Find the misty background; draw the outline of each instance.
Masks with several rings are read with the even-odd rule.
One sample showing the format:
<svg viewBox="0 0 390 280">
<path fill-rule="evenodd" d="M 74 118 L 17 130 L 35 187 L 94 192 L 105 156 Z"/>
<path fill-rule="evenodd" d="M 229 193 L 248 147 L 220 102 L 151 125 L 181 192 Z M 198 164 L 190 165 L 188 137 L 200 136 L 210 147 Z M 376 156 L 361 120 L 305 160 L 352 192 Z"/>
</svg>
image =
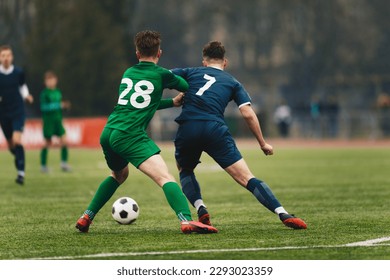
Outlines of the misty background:
<svg viewBox="0 0 390 280">
<path fill-rule="evenodd" d="M 163 55 L 158 64 L 167 68 L 201 66 L 201 49 L 209 40 L 220 40 L 225 45 L 229 62 L 227 70 L 242 83 L 250 94 L 266 136 L 275 137 L 281 136 L 273 113 L 282 102 L 290 108 L 289 133 L 286 137 L 323 138 L 354 138 L 377 139 L 390 137 L 390 0 L 243 0 L 239 1 L 229 0 L 73 0 L 61 1 L 39 0 L 0 0 L 0 44 L 10 44 L 13 48 L 16 65 L 25 69 L 28 86 L 36 101 L 32 106 L 28 106 L 28 117 L 39 118 L 39 94 L 43 87 L 43 73 L 50 68 L 59 75 L 59 86 L 65 99 L 72 101 L 72 109 L 65 113 L 66 117 L 108 116 L 117 102 L 119 82 L 124 71 L 136 63 L 133 37 L 139 30 L 152 29 L 161 32 Z M 160 139 L 171 139 L 176 127 L 173 118 L 179 114 L 179 109 L 167 109 L 159 112 L 151 125 L 156 137 Z M 226 118 L 233 135 L 245 137 L 251 134 L 241 120 L 237 107 L 233 104 L 226 110 Z M 167 91 L 165 96 L 172 96 L 176 93 Z"/>
</svg>

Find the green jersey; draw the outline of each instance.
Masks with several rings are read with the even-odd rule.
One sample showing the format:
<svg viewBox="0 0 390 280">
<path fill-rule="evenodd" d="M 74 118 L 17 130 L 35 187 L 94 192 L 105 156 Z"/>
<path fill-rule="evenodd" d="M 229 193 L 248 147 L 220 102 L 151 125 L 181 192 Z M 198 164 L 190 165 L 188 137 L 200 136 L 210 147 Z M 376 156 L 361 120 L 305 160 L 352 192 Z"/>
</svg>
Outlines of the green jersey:
<svg viewBox="0 0 390 280">
<path fill-rule="evenodd" d="M 61 91 L 57 89 L 50 89 L 46 88 L 41 92 L 40 97 L 40 106 L 42 114 L 43 120 L 57 118 L 61 119 L 62 117 L 62 109 L 61 105 L 62 97 Z"/>
<path fill-rule="evenodd" d="M 108 119 L 106 127 L 123 131 L 127 133 L 131 133 L 135 130 L 145 130 L 159 106 L 166 107 L 161 101 L 162 93 L 165 88 L 174 89 L 181 91 L 186 91 L 189 87 L 187 82 L 182 78 L 173 74 L 172 72 L 151 62 L 141 62 L 136 65 L 126 70 L 123 75 L 119 89 L 119 95 L 118 102 Z"/>
<path fill-rule="evenodd" d="M 65 134 L 65 129 L 62 123 L 62 106 L 61 108 L 62 96 L 61 91 L 57 89 L 53 89 L 45 88 L 40 95 L 40 106 L 42 114 L 43 124 L 43 134 L 45 139 L 49 139 L 55 135 L 60 137 Z"/>
</svg>

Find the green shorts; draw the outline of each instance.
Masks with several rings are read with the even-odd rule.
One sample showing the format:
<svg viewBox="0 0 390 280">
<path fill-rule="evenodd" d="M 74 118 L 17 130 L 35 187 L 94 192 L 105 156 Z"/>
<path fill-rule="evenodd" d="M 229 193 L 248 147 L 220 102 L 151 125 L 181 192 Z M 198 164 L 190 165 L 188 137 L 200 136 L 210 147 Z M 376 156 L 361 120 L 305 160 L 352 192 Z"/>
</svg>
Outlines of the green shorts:
<svg viewBox="0 0 390 280">
<path fill-rule="evenodd" d="M 100 141 L 107 164 L 110 169 L 114 171 L 122 170 L 125 167 L 130 163 L 138 168 L 140 164 L 152 156 L 159 153 L 161 151 L 157 145 L 152 141 L 144 131 L 140 131 L 131 133 L 126 133 L 122 131 L 105 127 L 100 137 Z"/>
<path fill-rule="evenodd" d="M 49 139 L 53 137 L 51 136 L 56 136 L 60 137 L 64 135 L 65 133 L 65 129 L 63 125 L 61 117 L 57 119 L 45 120 L 43 122 L 43 135 L 45 139 Z"/>
</svg>

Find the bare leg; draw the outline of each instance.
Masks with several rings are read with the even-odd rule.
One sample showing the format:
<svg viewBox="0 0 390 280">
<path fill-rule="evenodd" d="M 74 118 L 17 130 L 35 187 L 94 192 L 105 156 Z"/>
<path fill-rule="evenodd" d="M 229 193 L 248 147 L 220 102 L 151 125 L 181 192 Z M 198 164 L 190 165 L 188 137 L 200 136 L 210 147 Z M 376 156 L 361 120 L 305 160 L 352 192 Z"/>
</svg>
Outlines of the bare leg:
<svg viewBox="0 0 390 280">
<path fill-rule="evenodd" d="M 176 182 L 175 178 L 169 173 L 168 168 L 165 162 L 161 156 L 162 155 L 156 154 L 149 158 L 145 161 L 139 166 L 139 170 L 141 171 L 149 177 L 156 183 L 161 187 L 165 184 L 169 182 Z"/>
<path fill-rule="evenodd" d="M 168 168 L 161 155 L 157 154 L 149 158 L 140 165 L 138 169 L 148 176 L 162 188 L 169 204 L 173 210 L 176 214 L 180 221 L 191 221 L 192 219 L 189 207 L 186 199 L 178 184 L 176 182 L 174 177 L 169 173 Z"/>
</svg>

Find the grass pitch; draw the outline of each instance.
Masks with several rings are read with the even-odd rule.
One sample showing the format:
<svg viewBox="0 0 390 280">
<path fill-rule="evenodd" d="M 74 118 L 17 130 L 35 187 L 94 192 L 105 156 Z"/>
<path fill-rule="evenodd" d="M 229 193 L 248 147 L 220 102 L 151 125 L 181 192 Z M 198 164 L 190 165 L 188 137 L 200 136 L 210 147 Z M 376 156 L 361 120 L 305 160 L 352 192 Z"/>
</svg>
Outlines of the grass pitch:
<svg viewBox="0 0 390 280">
<path fill-rule="evenodd" d="M 390 148 L 366 147 L 333 148 L 275 147 L 275 156 L 266 157 L 254 146 L 240 147 L 243 155 L 254 174 L 268 184 L 286 209 L 305 220 L 308 225 L 308 230 L 293 230 L 283 226 L 276 216 L 260 205 L 250 193 L 239 186 L 205 154 L 197 170 L 197 177 L 202 187 L 204 199 L 208 206 L 213 224 L 221 231 L 217 234 L 205 235 L 185 235 L 180 232 L 178 221 L 166 202 L 162 191 L 149 179 L 131 166 L 129 179 L 118 190 L 96 217 L 88 234 L 78 234 L 73 226 L 90 201 L 99 184 L 109 173 L 100 150 L 70 149 L 70 162 L 73 168 L 71 173 L 61 173 L 59 166 L 59 149 L 51 149 L 49 153 L 50 174 L 40 174 L 38 150 L 27 151 L 27 177 L 24 187 L 14 184 L 15 172 L 11 155 L 5 150 L 1 150 L 0 197 L 0 259 L 156 259 L 228 259 L 309 260 L 337 259 L 358 260 L 390 259 L 390 225 L 389 221 L 390 175 Z M 140 207 L 140 217 L 134 224 L 126 226 L 117 224 L 111 217 L 111 205 L 120 196 L 129 196 L 135 199 Z M 163 146 L 162 155 L 177 178 L 172 145 Z M 346 246 L 351 243 L 364 242 L 359 245 Z M 373 240 L 373 246 L 366 240 Z"/>
</svg>

